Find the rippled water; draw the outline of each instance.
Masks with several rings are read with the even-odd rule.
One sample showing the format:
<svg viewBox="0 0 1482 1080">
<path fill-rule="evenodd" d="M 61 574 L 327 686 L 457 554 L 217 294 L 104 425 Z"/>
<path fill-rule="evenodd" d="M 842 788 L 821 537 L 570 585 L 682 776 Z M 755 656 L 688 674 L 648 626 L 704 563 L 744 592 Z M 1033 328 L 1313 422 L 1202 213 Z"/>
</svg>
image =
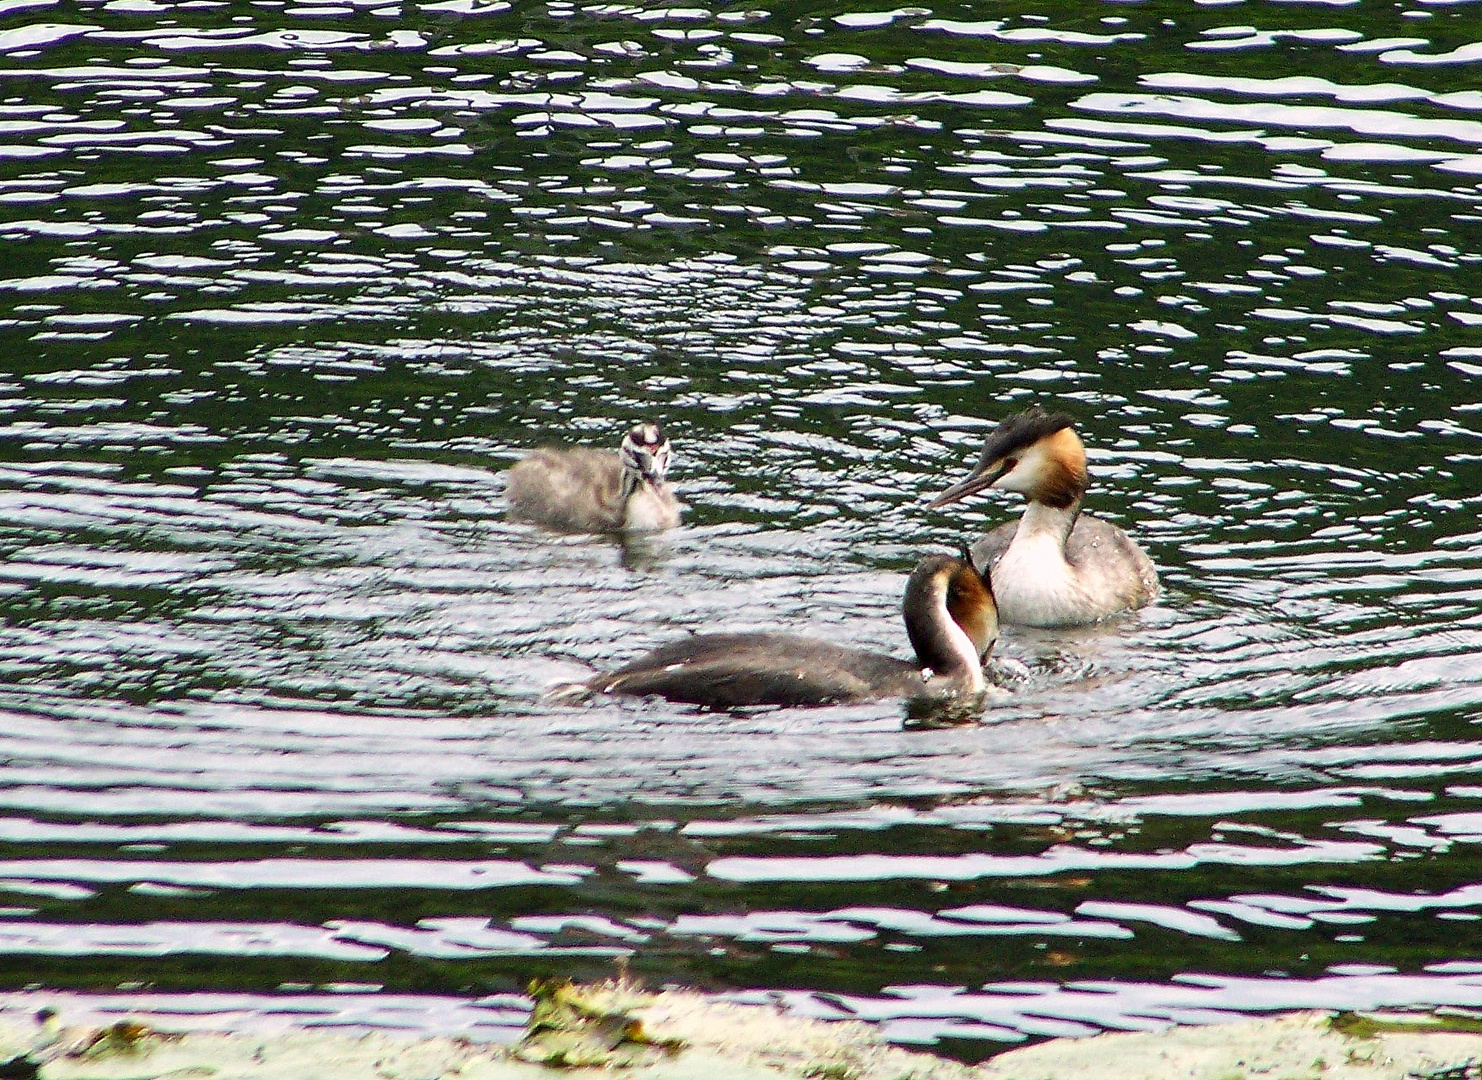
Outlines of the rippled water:
<svg viewBox="0 0 1482 1080">
<path fill-rule="evenodd" d="M 48 987 L 68 1009 L 461 1031 L 492 1038 L 519 1022 L 518 991 L 532 973 L 635 974 L 879 1022 L 890 1036 L 980 1055 L 1013 1040 L 1297 1007 L 1478 1003 L 1482 980 L 1471 927 L 1482 915 L 1482 546 L 1481 27 L 1474 4 L 1225 3 L 754 9 L 577 3 L 0 2 L 0 552 L 0 987 Z M 910 565 L 1018 511 L 1006 498 L 926 512 L 926 500 L 962 474 L 990 423 L 1034 400 L 1074 411 L 1092 452 L 1092 511 L 1130 527 L 1161 567 L 1161 604 L 1104 628 L 1004 633 L 1000 652 L 1029 666 L 1024 685 L 974 725 L 920 728 L 892 705 L 714 714 L 645 702 L 552 707 L 542 692 L 694 628 L 779 628 L 904 653 L 898 595 Z M 550 537 L 503 520 L 501 470 L 548 440 L 610 446 L 638 416 L 664 419 L 688 524 L 651 545 Z"/>
</svg>

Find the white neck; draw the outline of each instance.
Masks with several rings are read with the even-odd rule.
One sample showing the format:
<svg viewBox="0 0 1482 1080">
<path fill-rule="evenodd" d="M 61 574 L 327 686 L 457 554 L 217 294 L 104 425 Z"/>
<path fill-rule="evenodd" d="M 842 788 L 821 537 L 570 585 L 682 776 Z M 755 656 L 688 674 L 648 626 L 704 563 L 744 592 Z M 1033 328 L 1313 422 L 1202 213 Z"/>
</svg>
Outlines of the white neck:
<svg viewBox="0 0 1482 1080">
<path fill-rule="evenodd" d="M 1011 542 L 993 565 L 994 586 L 1001 616 L 1008 621 L 1027 625 L 1050 626 L 1085 621 L 1081 616 L 1090 598 L 1086 596 L 1076 568 L 1069 563 L 1066 554 L 1066 542 L 1076 519 L 1076 507 L 1058 509 L 1039 502 L 1029 502 Z"/>
<path fill-rule="evenodd" d="M 974 644 L 968 635 L 951 616 L 946 603 L 946 593 L 943 589 L 935 598 L 935 619 L 942 632 L 942 644 L 953 659 L 963 678 L 963 684 L 969 693 L 978 693 L 985 689 L 985 681 L 980 657 Z M 939 675 L 955 675 L 958 673 L 937 671 Z"/>
<path fill-rule="evenodd" d="M 1079 501 L 1066 508 L 1057 508 L 1041 502 L 1029 500 L 1023 514 L 1013 543 L 1029 542 L 1038 543 L 1053 542 L 1063 554 L 1065 544 L 1073 528 L 1080 509 Z"/>
</svg>

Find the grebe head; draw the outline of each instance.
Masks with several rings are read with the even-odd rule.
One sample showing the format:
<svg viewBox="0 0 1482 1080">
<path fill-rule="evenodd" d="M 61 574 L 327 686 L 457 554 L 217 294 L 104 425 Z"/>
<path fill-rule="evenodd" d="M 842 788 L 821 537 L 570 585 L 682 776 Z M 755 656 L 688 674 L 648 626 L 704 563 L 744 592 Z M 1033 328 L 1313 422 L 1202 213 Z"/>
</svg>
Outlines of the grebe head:
<svg viewBox="0 0 1482 1080">
<path fill-rule="evenodd" d="M 1086 459 L 1084 445 L 1073 429 L 1073 419 L 1064 413 L 1048 413 L 1037 406 L 1003 420 L 990 434 L 977 464 L 968 478 L 945 491 L 930 504 L 931 509 L 940 507 L 990 487 L 1021 493 L 1031 500 L 1063 509 L 1074 506 L 1085 493 L 1087 481 Z"/>
<path fill-rule="evenodd" d="M 903 613 L 909 638 L 919 661 L 936 674 L 961 679 L 974 693 L 985 688 L 981 660 L 991 651 L 998 634 L 997 611 L 989 581 L 973 566 L 971 559 L 934 554 L 920 561 L 908 580 L 903 601 Z"/>
<path fill-rule="evenodd" d="M 635 425 L 624 437 L 619 452 L 620 458 L 625 474 L 632 476 L 633 487 L 640 481 L 646 481 L 656 486 L 664 480 L 669 467 L 671 450 L 669 441 L 657 423 L 642 422 Z"/>
</svg>

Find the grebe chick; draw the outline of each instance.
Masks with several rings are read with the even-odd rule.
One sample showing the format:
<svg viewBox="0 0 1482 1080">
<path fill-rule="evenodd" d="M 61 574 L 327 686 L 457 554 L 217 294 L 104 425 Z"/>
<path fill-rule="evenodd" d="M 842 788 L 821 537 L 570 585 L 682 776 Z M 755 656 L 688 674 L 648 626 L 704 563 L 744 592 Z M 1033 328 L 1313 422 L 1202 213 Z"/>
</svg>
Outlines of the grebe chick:
<svg viewBox="0 0 1482 1080">
<path fill-rule="evenodd" d="M 986 686 L 982 665 L 998 634 L 992 587 L 968 561 L 937 554 L 921 560 L 907 581 L 902 611 L 916 658 L 915 662 L 791 634 L 769 633 L 702 634 L 670 643 L 621 668 L 578 685 L 577 690 L 630 695 L 659 695 L 671 700 L 718 708 L 758 705 L 813 705 L 862 702 L 894 697 L 945 699 L 981 693 Z"/>
<path fill-rule="evenodd" d="M 665 479 L 671 456 L 670 444 L 657 423 L 638 423 L 625 436 L 617 454 L 584 448 L 563 449 L 543 448 L 530 454 L 508 470 L 506 491 L 511 517 L 563 532 L 583 533 L 660 531 L 679 525 L 681 507 Z"/>
<path fill-rule="evenodd" d="M 1157 573 L 1149 557 L 1121 528 L 1080 512 L 1087 485 L 1086 451 L 1069 415 L 1048 413 L 1036 407 L 1003 420 L 989 436 L 979 460 L 969 477 L 941 494 L 930 505 L 934 509 L 990 487 L 1023 494 L 1028 502 L 1020 521 L 1003 524 L 971 548 L 976 564 L 990 568 L 1001 620 L 1007 623 L 1046 627 L 1086 624 L 1148 604 L 1158 593 Z"/>
</svg>

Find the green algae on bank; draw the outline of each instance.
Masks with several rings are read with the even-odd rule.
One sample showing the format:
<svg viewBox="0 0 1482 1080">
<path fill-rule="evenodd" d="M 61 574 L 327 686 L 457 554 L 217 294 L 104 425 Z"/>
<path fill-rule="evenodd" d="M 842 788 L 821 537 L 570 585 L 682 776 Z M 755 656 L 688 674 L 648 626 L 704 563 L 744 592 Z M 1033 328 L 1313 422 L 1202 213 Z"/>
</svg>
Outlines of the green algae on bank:
<svg viewBox="0 0 1482 1080">
<path fill-rule="evenodd" d="M 1447 1018 L 1406 1015 L 1364 1016 L 1310 1012 L 1222 1024 L 1059 1040 L 1007 1052 L 978 1067 L 892 1046 L 867 1024 L 802 1020 L 770 1007 L 724 1003 L 679 990 L 646 996 L 621 983 L 592 988 L 542 987 L 542 994 L 557 1002 L 514 1049 L 444 1037 L 416 1039 L 377 1034 L 356 1035 L 299 1029 L 277 1034 L 161 1033 L 126 1020 L 106 1028 L 26 1029 L 18 1025 L 0 1026 L 0 1076 L 30 1080 L 353 1080 L 374 1077 L 390 1080 L 550 1080 L 559 1074 L 621 1073 L 629 1080 L 1170 1080 L 1455 1080 L 1474 1080 L 1482 1053 L 1482 1033 L 1447 1030 Z M 527 1060 L 531 1038 L 574 1026 L 587 1037 L 576 1058 L 589 1063 L 577 1068 L 538 1063 L 547 1044 L 535 1042 L 537 1061 Z M 604 1044 L 621 1052 L 605 1063 L 599 1050 Z M 561 1043 L 558 1060 L 571 1060 Z"/>
<path fill-rule="evenodd" d="M 626 1068 L 658 1061 L 661 1056 L 677 1054 L 686 1044 L 678 1037 L 654 1037 L 647 1030 L 639 1013 L 653 999 L 636 985 L 621 979 L 596 985 L 578 986 L 567 980 L 533 980 L 527 989 L 534 1003 L 523 1037 L 511 1052 L 518 1060 L 555 1067 L 586 1067 Z"/>
</svg>

